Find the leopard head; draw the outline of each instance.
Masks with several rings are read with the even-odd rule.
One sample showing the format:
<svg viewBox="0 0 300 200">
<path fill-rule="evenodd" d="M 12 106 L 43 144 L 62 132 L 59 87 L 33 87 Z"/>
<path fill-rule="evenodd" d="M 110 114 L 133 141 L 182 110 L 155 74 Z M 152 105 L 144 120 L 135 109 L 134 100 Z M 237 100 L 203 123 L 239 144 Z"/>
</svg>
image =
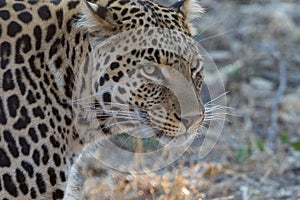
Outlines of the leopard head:
<svg viewBox="0 0 300 200">
<path fill-rule="evenodd" d="M 138 134 L 143 135 L 153 132 L 163 143 L 176 142 L 182 143 L 195 136 L 204 119 L 204 107 L 199 92 L 202 84 L 203 76 L 202 59 L 197 52 L 192 40 L 192 27 L 190 21 L 195 12 L 202 13 L 202 8 L 190 0 L 185 0 L 168 7 L 161 6 L 151 1 L 129 0 L 108 0 L 110 1 L 86 2 L 83 9 L 83 15 L 78 25 L 86 28 L 89 35 L 91 48 L 91 61 L 89 65 L 92 70 L 90 78 L 97 112 L 98 119 L 104 132 L 112 134 L 128 131 L 134 131 Z"/>
</svg>

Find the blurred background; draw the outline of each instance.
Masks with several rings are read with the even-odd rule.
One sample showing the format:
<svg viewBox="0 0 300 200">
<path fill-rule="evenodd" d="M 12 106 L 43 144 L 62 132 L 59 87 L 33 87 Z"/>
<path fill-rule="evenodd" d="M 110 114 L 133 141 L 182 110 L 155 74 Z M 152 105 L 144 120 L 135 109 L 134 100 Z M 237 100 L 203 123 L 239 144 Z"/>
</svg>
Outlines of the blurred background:
<svg viewBox="0 0 300 200">
<path fill-rule="evenodd" d="M 201 150 L 196 140 L 186 154 L 170 166 L 161 170 L 144 174 L 118 174 L 114 176 L 117 183 L 115 194 L 118 199 L 160 199 L 164 200 L 191 199 L 237 200 L 282 199 L 300 200 L 300 194 L 300 4 L 299 0 L 199 0 L 200 4 L 205 8 L 206 12 L 203 16 L 195 21 L 199 33 L 195 38 L 206 50 L 217 65 L 222 75 L 227 95 L 228 106 L 231 107 L 226 123 L 218 142 L 210 153 L 204 159 L 200 159 L 197 152 Z M 214 80 L 214 74 L 206 73 L 205 79 Z M 171 5 L 171 1 L 160 0 L 160 4 Z"/>
<path fill-rule="evenodd" d="M 295 0 L 228 0 L 224 1 L 210 0 L 201 0 L 200 4 L 206 9 L 206 13 L 199 22 L 200 37 L 199 41 L 217 65 L 223 76 L 226 91 L 230 91 L 227 96 L 228 105 L 234 109 L 223 131 L 219 141 L 213 150 L 205 159 L 207 166 L 203 172 L 207 171 L 203 179 L 202 192 L 207 199 L 300 199 L 300 56 L 300 2 Z"/>
</svg>

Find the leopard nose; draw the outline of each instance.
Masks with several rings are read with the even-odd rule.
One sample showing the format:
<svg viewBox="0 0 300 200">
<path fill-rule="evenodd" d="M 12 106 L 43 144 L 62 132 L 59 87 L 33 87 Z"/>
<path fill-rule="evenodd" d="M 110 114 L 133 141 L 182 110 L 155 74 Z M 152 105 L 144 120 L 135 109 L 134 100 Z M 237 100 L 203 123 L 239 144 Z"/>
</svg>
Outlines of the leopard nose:
<svg viewBox="0 0 300 200">
<path fill-rule="evenodd" d="M 186 128 L 187 129 L 194 125 L 194 124 L 198 124 L 202 122 L 204 117 L 204 115 L 202 114 L 198 114 L 200 115 L 186 116 L 181 118 L 181 121 Z"/>
</svg>

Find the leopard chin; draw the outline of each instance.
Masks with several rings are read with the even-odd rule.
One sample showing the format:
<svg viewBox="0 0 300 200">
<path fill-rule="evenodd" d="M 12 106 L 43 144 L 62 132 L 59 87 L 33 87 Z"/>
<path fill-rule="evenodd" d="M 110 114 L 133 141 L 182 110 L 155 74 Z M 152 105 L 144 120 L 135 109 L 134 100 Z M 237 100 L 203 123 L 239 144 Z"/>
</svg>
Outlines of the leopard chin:
<svg viewBox="0 0 300 200">
<path fill-rule="evenodd" d="M 165 146 L 166 145 L 171 145 L 180 146 L 184 147 L 187 146 L 194 140 L 195 136 L 196 135 L 190 134 L 184 134 L 182 135 L 177 137 L 173 137 L 163 136 L 159 137 L 159 140 L 161 144 Z"/>
</svg>

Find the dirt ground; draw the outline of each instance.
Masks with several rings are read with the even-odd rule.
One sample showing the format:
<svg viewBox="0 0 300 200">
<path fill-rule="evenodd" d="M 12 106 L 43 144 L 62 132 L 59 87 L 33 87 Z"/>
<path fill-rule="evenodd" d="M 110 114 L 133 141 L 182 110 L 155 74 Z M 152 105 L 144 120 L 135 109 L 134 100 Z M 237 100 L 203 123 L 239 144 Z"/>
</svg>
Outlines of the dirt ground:
<svg viewBox="0 0 300 200">
<path fill-rule="evenodd" d="M 143 174 L 118 174 L 115 179 L 118 184 L 114 190 L 116 199 L 160 199 L 165 200 L 174 199 L 211 199 L 225 200 L 234 199 L 238 200 L 281 199 L 300 200 L 300 56 L 300 2 L 296 0 L 200 0 L 201 4 L 207 11 L 196 23 L 200 32 L 196 39 L 207 51 L 218 67 L 222 75 L 227 93 L 227 106 L 231 107 L 226 123 L 218 141 L 211 152 L 201 160 L 196 152 L 201 149 L 196 140 L 189 151 L 177 161 L 167 168 L 154 172 Z M 207 74 L 206 79 L 214 78 Z"/>
<path fill-rule="evenodd" d="M 211 154 L 205 159 L 212 168 L 218 167 L 209 177 L 204 178 L 205 182 L 209 180 L 210 184 L 202 191 L 208 199 L 300 199 L 300 150 L 299 146 L 300 136 L 300 61 L 299 57 L 300 49 L 300 2 L 296 1 L 259 0 L 229 1 L 215 1 L 208 0 L 200 2 L 208 10 L 203 18 L 204 22 L 200 26 L 200 30 L 204 30 L 201 43 L 217 64 L 221 72 L 232 71 L 225 74 L 225 87 L 228 92 L 228 105 L 235 109 L 229 121 L 225 127 L 218 143 Z"/>
</svg>

